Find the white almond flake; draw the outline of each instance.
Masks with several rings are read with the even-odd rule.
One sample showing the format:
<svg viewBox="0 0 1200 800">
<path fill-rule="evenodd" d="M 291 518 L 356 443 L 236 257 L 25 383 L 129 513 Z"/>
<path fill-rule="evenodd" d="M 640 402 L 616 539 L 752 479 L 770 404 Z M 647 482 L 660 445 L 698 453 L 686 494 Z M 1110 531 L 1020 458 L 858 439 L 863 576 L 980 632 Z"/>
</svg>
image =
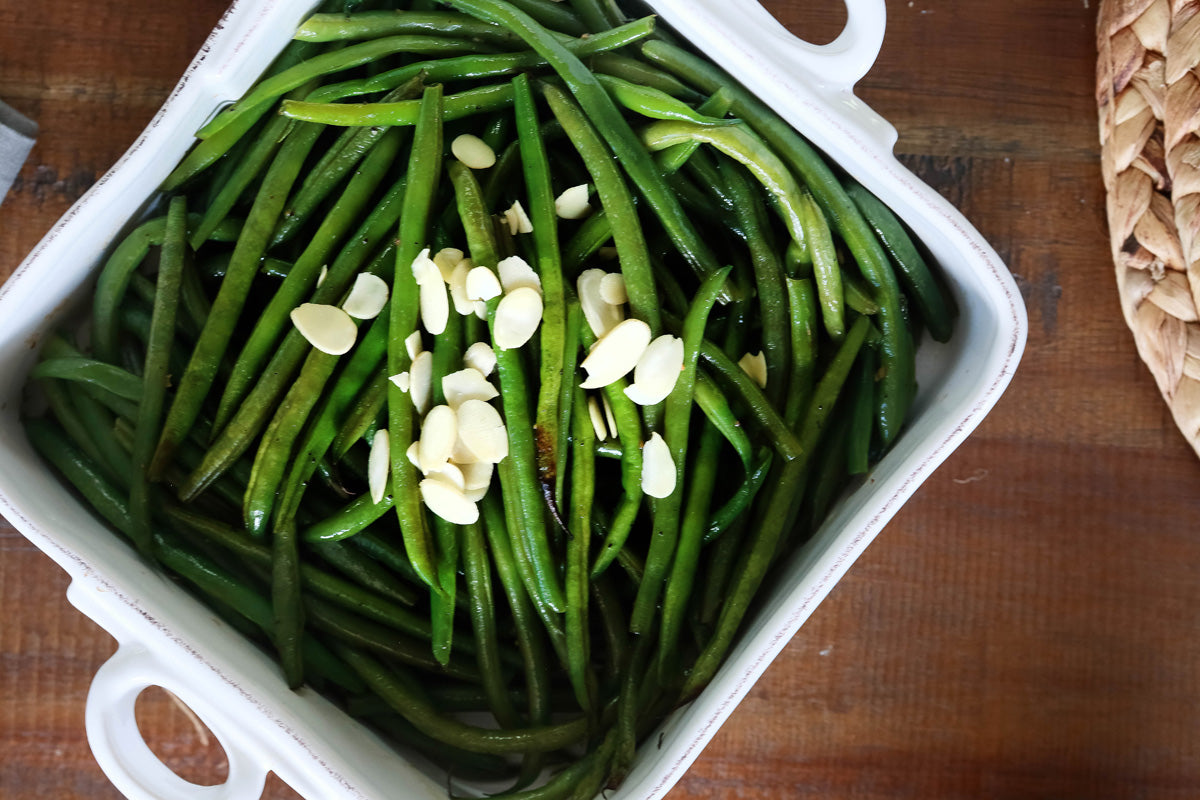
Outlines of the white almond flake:
<svg viewBox="0 0 1200 800">
<path fill-rule="evenodd" d="M 444 283 L 440 269 L 430 256 L 430 248 L 425 247 L 414 259 L 411 265 L 412 274 L 418 286 L 433 282 Z"/>
<path fill-rule="evenodd" d="M 602 337 L 623 320 L 624 316 L 621 308 L 605 301 L 601 292 L 602 281 L 608 273 L 598 269 L 588 269 L 581 273 L 577 280 L 577 291 L 583 313 L 588 324 L 597 337 Z"/>
<path fill-rule="evenodd" d="M 432 353 L 426 351 L 418 354 L 411 364 L 411 375 L 410 392 L 413 404 L 419 415 L 424 415 L 429 407 L 432 395 Z"/>
<path fill-rule="evenodd" d="M 459 439 L 456 442 L 450 461 L 462 469 L 480 462 L 478 457 L 468 449 L 463 443 L 460 435 Z"/>
<path fill-rule="evenodd" d="M 474 399 L 487 401 L 498 396 L 499 392 L 478 369 L 467 367 L 462 370 L 445 375 L 442 380 L 443 393 L 447 404 L 452 408 L 458 408 L 465 400 Z"/>
<path fill-rule="evenodd" d="M 342 307 L 352 317 L 362 320 L 371 320 L 379 315 L 388 301 L 389 293 L 389 288 L 386 282 L 378 276 L 368 272 L 357 274 L 355 283 Z"/>
<path fill-rule="evenodd" d="M 684 348 L 682 339 L 665 333 L 653 340 L 638 361 L 634 371 L 634 382 L 624 392 L 636 403 L 643 405 L 653 405 L 665 400 L 675 386 L 683 366 Z"/>
<path fill-rule="evenodd" d="M 457 413 L 447 405 L 439 405 L 432 408 L 426 415 L 421 424 L 418 454 L 419 465 L 422 472 L 428 474 L 450 460 L 457 437 Z"/>
<path fill-rule="evenodd" d="M 444 281 L 449 283 L 451 274 L 457 265 L 464 259 L 465 255 L 463 251 L 457 248 L 443 248 L 433 255 L 432 259 Z"/>
<path fill-rule="evenodd" d="M 318 278 L 316 282 L 316 287 L 318 288 L 322 285 L 328 274 L 328 269 L 327 265 L 322 265 Z"/>
<path fill-rule="evenodd" d="M 475 301 L 474 312 L 477 318 L 486 322 L 488 316 L 487 305 L 485 301 L 480 300 Z"/>
<path fill-rule="evenodd" d="M 461 473 L 464 479 L 464 490 L 468 492 L 481 489 L 486 490 L 492 480 L 494 465 L 489 462 L 476 462 L 460 466 Z"/>
<path fill-rule="evenodd" d="M 676 468 L 669 447 L 659 433 L 654 432 L 644 446 L 642 452 L 643 462 L 641 478 L 641 488 L 646 495 L 660 499 L 670 496 L 675 490 L 677 481 Z"/>
<path fill-rule="evenodd" d="M 739 367 L 757 383 L 760 388 L 765 388 L 767 381 L 767 371 L 765 357 L 762 350 L 755 354 L 747 353 L 740 359 L 738 363 Z"/>
<path fill-rule="evenodd" d="M 434 476 L 423 480 L 417 485 L 424 504 L 435 514 L 449 522 L 461 525 L 473 524 L 479 520 L 479 511 L 475 503 L 467 499 L 462 492 L 448 480 Z"/>
<path fill-rule="evenodd" d="M 501 298 L 495 314 L 493 329 L 493 341 L 496 347 L 502 350 L 518 348 L 524 345 L 535 333 L 541 321 L 543 310 L 543 302 L 539 291 L 527 287 L 519 287 Z"/>
<path fill-rule="evenodd" d="M 497 265 L 497 270 L 499 274 L 499 279 L 504 292 L 510 292 L 517 288 L 524 287 L 532 288 L 542 293 L 542 286 L 539 276 L 525 260 L 519 256 L 511 256 L 500 261 Z"/>
<path fill-rule="evenodd" d="M 405 371 L 389 377 L 389 380 L 403 392 L 408 392 L 411 385 L 411 376 L 409 372 Z"/>
<path fill-rule="evenodd" d="M 604 412 L 605 418 L 610 435 L 615 439 L 619 438 L 618 428 L 616 423 L 612 406 L 606 393 L 600 393 L 601 404 Z"/>
<path fill-rule="evenodd" d="M 558 217 L 571 220 L 580 219 L 588 215 L 592 209 L 588 199 L 588 187 L 585 183 L 565 189 L 555 200 L 555 209 Z"/>
<path fill-rule="evenodd" d="M 390 469 L 390 442 L 387 429 L 379 429 L 374 434 L 368 458 L 368 484 L 373 504 L 381 503 L 385 495 Z"/>
<path fill-rule="evenodd" d="M 599 290 L 601 298 L 609 304 L 618 306 L 628 302 L 628 298 L 624 276 L 619 273 L 607 273 L 601 280 Z"/>
<path fill-rule="evenodd" d="M 580 365 L 589 375 L 581 385 L 585 389 L 601 388 L 618 380 L 633 370 L 650 343 L 651 335 L 649 326 L 641 320 L 629 319 L 620 323 L 600 339 Z"/>
<path fill-rule="evenodd" d="M 496 156 L 494 150 L 479 137 L 469 134 L 463 134 L 456 137 L 451 144 L 451 152 L 461 163 L 472 169 L 486 169 L 492 167 L 496 162 Z"/>
<path fill-rule="evenodd" d="M 431 470 L 424 475 L 427 477 L 435 477 L 446 480 L 461 491 L 465 491 L 465 483 L 464 474 L 460 468 L 454 464 L 449 462 L 444 462 L 437 469 Z"/>
<path fill-rule="evenodd" d="M 474 302 L 468 297 L 466 286 L 468 275 L 474 264 L 468 259 L 462 259 L 454 268 L 448 281 L 451 299 L 455 312 L 462 316 L 466 316 L 474 313 Z"/>
<path fill-rule="evenodd" d="M 458 434 L 461 444 L 479 461 L 497 463 L 508 455 L 508 441 L 506 428 L 498 411 L 488 403 L 480 400 L 467 400 L 458 408 Z"/>
<path fill-rule="evenodd" d="M 305 303 L 290 312 L 290 317 L 295 327 L 311 345 L 322 352 L 332 355 L 341 355 L 349 351 L 354 345 L 357 335 L 357 327 L 351 317 L 343 310 L 335 306 L 319 304 Z"/>
<path fill-rule="evenodd" d="M 406 458 L 413 466 L 420 470 L 419 454 L 419 440 L 417 440 L 412 442 L 406 451 Z"/>
<path fill-rule="evenodd" d="M 511 207 L 502 214 L 503 218 L 507 222 L 509 229 L 510 235 L 525 234 L 530 233 L 534 230 L 532 224 L 523 207 L 519 201 L 515 201 Z"/>
<path fill-rule="evenodd" d="M 449 302 L 446 285 L 439 278 L 436 282 L 430 281 L 418 285 L 421 320 L 426 331 L 434 335 L 439 335 L 444 332 L 449 318 Z"/>
<path fill-rule="evenodd" d="M 477 503 L 485 497 L 489 489 L 489 486 L 485 486 L 474 489 L 467 489 L 463 492 L 465 499 L 475 503 Z"/>
<path fill-rule="evenodd" d="M 468 298 L 473 301 L 488 301 L 500 295 L 503 291 L 499 280 L 492 270 L 483 266 L 476 266 L 469 270 L 466 280 L 466 293 Z"/>
<path fill-rule="evenodd" d="M 588 402 L 588 410 L 590 419 L 595 433 L 598 440 L 603 441 L 607 439 L 607 430 L 605 426 L 605 420 L 599 404 L 595 397 L 589 397 Z"/>
<path fill-rule="evenodd" d="M 423 351 L 423 346 L 422 337 L 420 331 L 413 331 L 405 340 L 405 347 L 410 360 L 415 360 L 418 354 Z"/>
<path fill-rule="evenodd" d="M 463 361 L 466 366 L 476 369 L 486 377 L 490 375 L 496 366 L 496 356 L 490 345 L 485 342 L 474 342 L 465 352 Z"/>
</svg>

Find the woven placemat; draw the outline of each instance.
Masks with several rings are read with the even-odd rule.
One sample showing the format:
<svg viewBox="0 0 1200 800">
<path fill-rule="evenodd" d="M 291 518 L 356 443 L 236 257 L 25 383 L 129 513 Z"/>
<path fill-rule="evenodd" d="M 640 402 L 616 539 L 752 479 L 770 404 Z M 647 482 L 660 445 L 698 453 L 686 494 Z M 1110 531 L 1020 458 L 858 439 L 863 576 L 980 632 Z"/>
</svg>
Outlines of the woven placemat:
<svg viewBox="0 0 1200 800">
<path fill-rule="evenodd" d="M 1098 17 L 1097 99 L 1111 245 L 1122 309 L 1142 360 L 1147 364 L 1182 433 L 1200 455 L 1200 257 L 1200 0 L 1103 0 Z"/>
</svg>

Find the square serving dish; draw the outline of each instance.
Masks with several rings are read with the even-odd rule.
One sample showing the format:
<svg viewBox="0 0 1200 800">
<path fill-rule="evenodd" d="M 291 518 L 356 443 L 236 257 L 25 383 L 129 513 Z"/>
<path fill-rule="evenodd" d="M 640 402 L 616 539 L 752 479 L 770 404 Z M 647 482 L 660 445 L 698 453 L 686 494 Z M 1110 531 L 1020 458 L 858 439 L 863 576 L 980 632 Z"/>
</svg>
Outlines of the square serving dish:
<svg viewBox="0 0 1200 800">
<path fill-rule="evenodd" d="M 20 425 L 21 390 L 41 339 L 87 291 L 106 250 L 153 201 L 157 186 L 192 143 L 191 135 L 223 104 L 241 95 L 273 58 L 314 4 L 312 0 L 236 0 L 155 118 L 120 161 L 58 222 L 0 290 L 0 512 L 72 576 L 68 600 L 119 640 L 119 650 L 97 673 L 87 703 L 86 728 L 96 759 L 116 786 L 131 798 L 258 798 L 270 770 L 308 798 L 445 798 L 445 776 L 391 748 L 311 690 L 288 691 L 274 662 L 169 580 L 152 570 L 86 510 L 32 451 Z M 987 242 L 950 206 L 894 159 L 895 130 L 853 95 L 852 86 L 871 66 L 883 38 L 884 0 L 846 0 L 849 21 L 841 37 L 821 48 L 795 40 L 754 0 L 649 0 L 649 5 L 687 39 L 735 76 L 901 216 L 938 262 L 960 309 L 956 334 L 949 344 L 922 343 L 918 360 L 920 391 L 910 422 L 895 446 L 859 488 L 841 499 L 819 532 L 783 565 L 715 680 L 695 701 L 674 713 L 661 727 L 660 747 L 642 749 L 630 776 L 608 800 L 651 800 L 666 794 L 780 650 L 907 498 L 983 419 L 1011 380 L 1025 343 L 1026 315 L 1012 277 Z M 172 774 L 143 743 L 134 718 L 134 702 L 143 687 L 161 685 L 181 697 L 212 728 L 229 758 L 229 780 L 220 786 L 197 787 Z"/>
</svg>

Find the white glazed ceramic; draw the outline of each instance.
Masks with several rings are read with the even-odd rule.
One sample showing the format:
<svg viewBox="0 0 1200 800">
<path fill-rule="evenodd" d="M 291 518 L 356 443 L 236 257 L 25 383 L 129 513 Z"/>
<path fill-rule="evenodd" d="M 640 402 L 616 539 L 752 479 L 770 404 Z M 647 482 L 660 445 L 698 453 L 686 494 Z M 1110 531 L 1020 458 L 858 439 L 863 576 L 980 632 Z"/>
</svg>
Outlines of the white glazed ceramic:
<svg viewBox="0 0 1200 800">
<path fill-rule="evenodd" d="M 394 751 L 311 691 L 288 692 L 274 663 L 184 592 L 145 566 L 123 542 L 99 525 L 31 451 L 19 424 L 20 389 L 41 337 L 89 287 L 94 270 L 128 223 L 153 202 L 153 191 L 190 144 L 190 135 L 222 104 L 240 95 L 278 52 L 313 0 L 238 0 L 225 16 L 154 120 L 125 156 L 58 222 L 0 291 L 0 512 L 72 576 L 68 600 L 118 638 L 119 650 L 98 672 L 87 701 L 86 727 L 94 755 L 113 783 L 130 798 L 240 800 L 259 797 L 268 770 L 309 798 L 445 798 L 444 777 L 426 765 Z M 918 358 L 921 389 L 910 425 L 863 486 L 842 500 L 819 532 L 788 563 L 709 689 L 663 724 L 657 747 L 644 748 L 625 784 L 609 800 L 651 800 L 665 795 L 784 645 L 905 500 L 980 422 L 1008 384 L 1025 344 L 1025 313 L 1012 277 L 988 244 L 954 209 L 900 165 L 892 154 L 896 131 L 852 94 L 852 86 L 874 62 L 884 33 L 884 0 L 847 0 L 848 27 L 833 43 L 818 48 L 792 38 L 755 0 L 650 0 L 655 10 L 899 213 L 936 258 L 952 287 L 961 314 L 950 345 L 923 344 Z M 157 684 L 179 695 L 212 728 L 230 759 L 228 782 L 205 788 L 185 782 L 161 764 L 141 740 L 132 711 L 139 691 Z"/>
</svg>

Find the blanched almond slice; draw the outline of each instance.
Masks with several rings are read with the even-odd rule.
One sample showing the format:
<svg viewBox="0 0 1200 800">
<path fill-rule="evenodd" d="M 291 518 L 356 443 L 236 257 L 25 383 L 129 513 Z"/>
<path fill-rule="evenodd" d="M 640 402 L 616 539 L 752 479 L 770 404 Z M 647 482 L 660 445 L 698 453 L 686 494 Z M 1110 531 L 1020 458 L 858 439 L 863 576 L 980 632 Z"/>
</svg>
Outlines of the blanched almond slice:
<svg viewBox="0 0 1200 800">
<path fill-rule="evenodd" d="M 380 429 L 374 434 L 368 458 L 368 484 L 373 504 L 379 504 L 385 495 L 390 469 L 390 442 L 387 429 Z"/>
<path fill-rule="evenodd" d="M 424 415 L 430 405 L 432 393 L 432 353 L 425 351 L 418 354 L 411 364 L 410 392 L 413 404 L 419 415 Z"/>
<path fill-rule="evenodd" d="M 564 219 L 579 219 L 585 216 L 592 210 L 588 200 L 588 187 L 585 183 L 565 189 L 555 200 L 555 208 L 557 216 Z"/>
<path fill-rule="evenodd" d="M 479 371 L 485 377 L 490 375 L 496 366 L 496 356 L 490 345 L 485 342 L 477 342 L 468 347 L 464 355 L 464 364 Z"/>
<path fill-rule="evenodd" d="M 683 339 L 665 333 L 653 340 L 638 361 L 634 371 L 634 384 L 626 388 L 625 393 L 635 402 L 642 405 L 653 405 L 665 400 L 674 387 L 682 370 L 684 354 Z"/>
<path fill-rule="evenodd" d="M 475 303 L 474 312 L 477 318 L 486 322 L 488 314 L 486 302 L 482 300 L 477 300 Z"/>
<path fill-rule="evenodd" d="M 441 272 L 430 256 L 430 248 L 426 247 L 414 259 L 411 265 L 411 270 L 417 285 L 434 282 L 444 283 Z"/>
<path fill-rule="evenodd" d="M 488 169 L 496 163 L 496 155 L 491 147 L 478 137 L 470 134 L 463 134 L 456 137 L 451 144 L 451 152 L 458 160 L 471 169 Z"/>
<path fill-rule="evenodd" d="M 508 441 L 506 428 L 498 411 L 488 403 L 480 400 L 467 400 L 458 408 L 458 436 L 463 446 L 480 461 L 497 463 L 508 455 Z"/>
<path fill-rule="evenodd" d="M 355 283 L 342 307 L 352 317 L 362 320 L 371 320 L 378 316 L 386 304 L 389 296 L 389 287 L 383 279 L 371 273 L 364 272 L 357 275 Z"/>
<path fill-rule="evenodd" d="M 324 264 L 321 268 L 318 278 L 316 282 L 316 287 L 319 288 L 323 283 L 328 273 L 328 266 Z"/>
<path fill-rule="evenodd" d="M 322 352 L 332 355 L 341 355 L 351 350 L 357 338 L 357 327 L 352 319 L 343 309 L 330 305 L 306 303 L 291 311 L 290 316 L 295 327 L 311 345 Z"/>
<path fill-rule="evenodd" d="M 479 463 L 479 458 L 464 445 L 460 436 L 456 442 L 450 461 L 463 469 L 474 464 Z"/>
<path fill-rule="evenodd" d="M 755 354 L 746 353 L 738 362 L 739 367 L 757 383 L 760 388 L 765 388 L 767 381 L 767 371 L 765 357 L 762 350 Z"/>
<path fill-rule="evenodd" d="M 413 466 L 420 470 L 419 451 L 419 440 L 412 442 L 406 451 L 406 458 Z"/>
<path fill-rule="evenodd" d="M 501 298 L 496 311 L 493 329 L 493 343 L 502 350 L 518 348 L 527 343 L 536 331 L 541 321 L 543 309 L 543 303 L 541 295 L 537 290 L 526 287 L 518 287 Z"/>
<path fill-rule="evenodd" d="M 580 385 L 585 389 L 593 389 L 609 385 L 632 371 L 650 343 L 651 334 L 649 326 L 641 320 L 629 319 L 621 322 L 599 340 L 580 366 L 588 373 L 588 378 Z"/>
<path fill-rule="evenodd" d="M 589 397 L 588 402 L 588 410 L 590 419 L 595 433 L 598 440 L 603 441 L 607 438 L 607 430 L 605 424 L 605 420 L 599 404 L 595 397 Z"/>
<path fill-rule="evenodd" d="M 436 476 L 423 479 L 418 486 L 423 502 L 435 514 L 451 523 L 462 525 L 474 524 L 479 518 L 478 507 L 464 496 L 463 492 L 453 485 L 450 481 Z"/>
<path fill-rule="evenodd" d="M 500 261 L 497 265 L 501 286 L 505 292 L 510 292 L 517 288 L 524 286 L 534 289 L 541 293 L 542 288 L 539 276 L 525 260 L 519 256 L 511 256 Z"/>
<path fill-rule="evenodd" d="M 677 479 L 676 470 L 669 447 L 659 433 L 654 432 L 644 446 L 642 451 L 643 461 L 641 479 L 641 488 L 646 495 L 661 499 L 669 496 L 675 491 Z"/>
<path fill-rule="evenodd" d="M 486 378 L 481 372 L 473 368 L 469 367 L 462 370 L 445 375 L 442 380 L 443 393 L 447 404 L 452 408 L 457 408 L 465 401 L 469 399 L 475 399 L 487 401 L 498 396 L 499 392 Z"/>
<path fill-rule="evenodd" d="M 418 454 L 419 465 L 422 472 L 428 474 L 450 460 L 457 437 L 457 416 L 455 411 L 447 405 L 439 405 L 432 408 L 424 418 L 421 425 Z"/>
<path fill-rule="evenodd" d="M 462 259 L 454 268 L 448 281 L 451 299 L 455 312 L 463 316 L 472 314 L 474 310 L 474 303 L 467 295 L 466 283 L 468 275 L 474 264 L 468 259 Z"/>
<path fill-rule="evenodd" d="M 468 298 L 473 301 L 485 301 L 493 299 L 502 293 L 502 288 L 499 280 L 494 272 L 485 266 L 476 266 L 469 270 L 466 281 L 466 293 Z"/>
<path fill-rule="evenodd" d="M 490 483 L 489 486 L 485 486 L 474 489 L 466 489 L 463 493 L 466 499 L 472 502 L 477 503 L 483 499 L 486 495 L 490 487 Z"/>
<path fill-rule="evenodd" d="M 599 269 L 588 269 L 581 273 L 577 280 L 577 291 L 583 313 L 588 324 L 597 337 L 602 337 L 610 330 L 620 323 L 624 317 L 621 308 L 605 301 L 601 292 L 601 284 L 607 273 Z"/>
<path fill-rule="evenodd" d="M 508 225 L 510 234 L 513 235 L 530 233 L 534 230 L 532 224 L 521 204 L 520 201 L 515 201 L 511 207 L 503 213 L 503 217 Z"/>
<path fill-rule="evenodd" d="M 618 430 L 614 415 L 613 409 L 606 393 L 600 393 L 601 404 L 603 409 L 605 418 L 610 435 L 615 439 L 619 438 Z"/>
<path fill-rule="evenodd" d="M 389 377 L 389 380 L 403 392 L 408 392 L 411 385 L 411 376 L 409 372 L 406 371 Z"/>
<path fill-rule="evenodd" d="M 418 285 L 421 320 L 426 331 L 434 335 L 441 335 L 445 330 L 449 316 L 449 302 L 446 286 L 439 277 L 437 281 L 428 281 Z"/>
<path fill-rule="evenodd" d="M 619 273 L 609 273 L 604 275 L 600 282 L 599 292 L 602 299 L 606 302 L 613 305 L 621 305 L 627 302 L 628 298 L 624 276 Z"/>
<path fill-rule="evenodd" d="M 444 281 L 449 283 L 451 274 L 460 262 L 464 260 L 465 255 L 463 251 L 457 248 L 443 248 L 433 255 L 432 259 Z"/>
<path fill-rule="evenodd" d="M 418 354 L 423 351 L 423 346 L 422 337 L 420 331 L 413 331 L 405 340 L 406 352 L 411 360 L 415 360 Z"/>
<path fill-rule="evenodd" d="M 464 479 L 464 490 L 468 492 L 480 489 L 486 489 L 490 484 L 494 470 L 494 465 L 489 462 L 477 462 L 460 466 L 461 472 Z"/>
<path fill-rule="evenodd" d="M 444 462 L 437 468 L 426 473 L 426 477 L 435 477 L 446 480 L 461 491 L 465 491 L 465 483 L 464 474 L 460 468 L 454 464 L 449 462 Z"/>
</svg>

